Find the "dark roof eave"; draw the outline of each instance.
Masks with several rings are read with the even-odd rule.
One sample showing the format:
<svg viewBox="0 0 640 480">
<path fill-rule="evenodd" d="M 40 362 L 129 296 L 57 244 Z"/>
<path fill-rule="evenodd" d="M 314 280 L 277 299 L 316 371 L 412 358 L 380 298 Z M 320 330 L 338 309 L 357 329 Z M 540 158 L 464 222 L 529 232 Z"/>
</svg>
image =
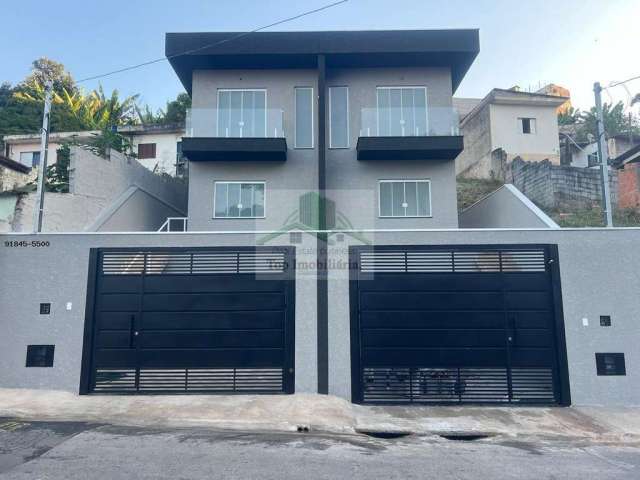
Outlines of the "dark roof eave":
<svg viewBox="0 0 640 480">
<path fill-rule="evenodd" d="M 626 163 L 635 163 L 640 162 L 640 144 L 638 144 L 617 157 L 611 161 L 611 164 L 619 168 L 623 167 Z"/>
<path fill-rule="evenodd" d="M 325 54 L 328 67 L 443 66 L 451 67 L 453 91 L 457 88 L 479 52 L 479 34 L 477 29 L 463 30 L 421 30 L 365 31 L 285 32 L 257 32 L 238 38 L 239 32 L 183 33 L 166 33 L 165 54 L 187 91 L 191 93 L 192 72 L 197 69 L 316 68 L 318 54 Z M 192 52 L 184 55 L 176 55 L 182 52 Z"/>
</svg>

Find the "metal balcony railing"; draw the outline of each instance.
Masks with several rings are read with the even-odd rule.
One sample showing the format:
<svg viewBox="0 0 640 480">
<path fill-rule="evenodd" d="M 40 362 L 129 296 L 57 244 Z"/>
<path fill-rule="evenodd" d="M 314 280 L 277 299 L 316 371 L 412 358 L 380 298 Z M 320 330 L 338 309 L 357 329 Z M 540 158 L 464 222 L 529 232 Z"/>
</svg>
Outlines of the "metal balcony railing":
<svg viewBox="0 0 640 480">
<path fill-rule="evenodd" d="M 187 231 L 187 217 L 168 217 L 167 219 L 158 230 L 158 232 L 183 232 Z"/>
</svg>

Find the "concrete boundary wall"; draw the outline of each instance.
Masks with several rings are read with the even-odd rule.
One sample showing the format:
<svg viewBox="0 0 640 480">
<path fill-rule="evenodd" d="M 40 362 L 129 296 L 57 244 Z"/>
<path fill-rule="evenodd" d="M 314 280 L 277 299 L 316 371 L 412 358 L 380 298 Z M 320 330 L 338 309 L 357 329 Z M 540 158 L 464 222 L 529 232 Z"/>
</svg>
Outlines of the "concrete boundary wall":
<svg viewBox="0 0 640 480">
<path fill-rule="evenodd" d="M 589 208 L 593 205 L 599 205 L 602 199 L 601 174 L 599 169 L 556 165 L 547 160 L 536 162 L 527 162 L 517 157 L 510 164 L 510 170 L 507 174 L 507 178 L 518 189 L 538 205 L 548 208 Z M 618 178 L 617 171 L 610 169 L 610 188 L 612 203 L 617 206 L 618 198 Z"/>
<path fill-rule="evenodd" d="M 560 228 L 557 224 L 516 188 L 511 184 L 505 184 L 468 207 L 459 214 L 459 225 L 463 228 Z"/>
<path fill-rule="evenodd" d="M 558 246 L 572 403 L 576 405 L 640 405 L 640 303 L 637 298 L 640 281 L 640 229 L 498 229 L 494 230 L 436 230 L 339 232 L 331 232 L 329 254 L 329 393 L 350 399 L 350 321 L 348 255 L 350 245 L 361 245 L 363 241 L 381 245 L 520 244 L 553 244 Z M 92 247 L 169 247 L 254 245 L 261 234 L 233 232 L 141 233 L 98 233 L 19 235 L 0 235 L 0 263 L 3 275 L 0 282 L 0 387 L 52 388 L 78 392 L 87 285 L 89 251 Z M 304 235 L 302 244 L 296 244 L 297 269 L 296 280 L 296 392 L 314 392 L 317 386 L 316 309 L 315 237 Z M 596 376 L 595 352 L 623 352 L 626 357 L 627 376 Z M 56 344 L 54 368 L 24 368 L 27 344 Z M 39 302 L 52 302 L 51 315 L 39 315 Z M 599 315 L 611 315 L 612 327 L 600 327 Z M 270 245 L 288 245 L 288 234 L 275 239 Z M 50 242 L 48 247 L 31 246 L 31 240 Z M 26 242 L 21 246 L 12 246 L 11 242 Z M 65 309 L 68 302 L 72 304 L 71 310 Z"/>
</svg>

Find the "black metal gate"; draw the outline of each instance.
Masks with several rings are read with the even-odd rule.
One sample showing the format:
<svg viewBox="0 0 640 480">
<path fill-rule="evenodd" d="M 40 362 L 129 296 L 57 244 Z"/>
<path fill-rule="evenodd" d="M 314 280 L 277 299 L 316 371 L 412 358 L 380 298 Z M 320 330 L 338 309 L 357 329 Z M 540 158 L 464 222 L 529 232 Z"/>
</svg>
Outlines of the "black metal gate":
<svg viewBox="0 0 640 480">
<path fill-rule="evenodd" d="M 350 287 L 351 321 L 352 395 L 355 403 L 451 403 L 570 404 L 557 253 L 556 247 L 548 245 L 499 246 L 394 246 L 350 247 L 351 270 Z"/>
<path fill-rule="evenodd" d="M 216 248 L 117 249 L 92 250 L 80 393 L 294 393 L 294 281 L 295 249 L 291 247 L 220 247 Z"/>
</svg>

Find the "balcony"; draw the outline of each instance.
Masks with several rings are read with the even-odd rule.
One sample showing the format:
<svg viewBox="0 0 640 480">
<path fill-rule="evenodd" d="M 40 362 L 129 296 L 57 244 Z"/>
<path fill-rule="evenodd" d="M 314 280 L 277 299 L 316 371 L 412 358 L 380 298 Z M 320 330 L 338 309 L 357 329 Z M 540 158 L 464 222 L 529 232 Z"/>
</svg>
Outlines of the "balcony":
<svg viewBox="0 0 640 480">
<path fill-rule="evenodd" d="M 364 108 L 361 112 L 361 126 L 356 149 L 358 160 L 451 160 L 456 158 L 463 149 L 463 138 L 459 132 L 459 121 L 457 113 L 450 107 L 438 107 L 428 108 L 424 106 L 403 105 L 395 107 Z"/>
<path fill-rule="evenodd" d="M 253 108 L 220 108 L 218 109 L 191 109 L 187 112 L 185 137 L 182 142 L 182 153 L 190 161 L 196 162 L 205 161 L 285 161 L 287 148 L 284 132 L 283 110 L 277 109 Z"/>
</svg>

